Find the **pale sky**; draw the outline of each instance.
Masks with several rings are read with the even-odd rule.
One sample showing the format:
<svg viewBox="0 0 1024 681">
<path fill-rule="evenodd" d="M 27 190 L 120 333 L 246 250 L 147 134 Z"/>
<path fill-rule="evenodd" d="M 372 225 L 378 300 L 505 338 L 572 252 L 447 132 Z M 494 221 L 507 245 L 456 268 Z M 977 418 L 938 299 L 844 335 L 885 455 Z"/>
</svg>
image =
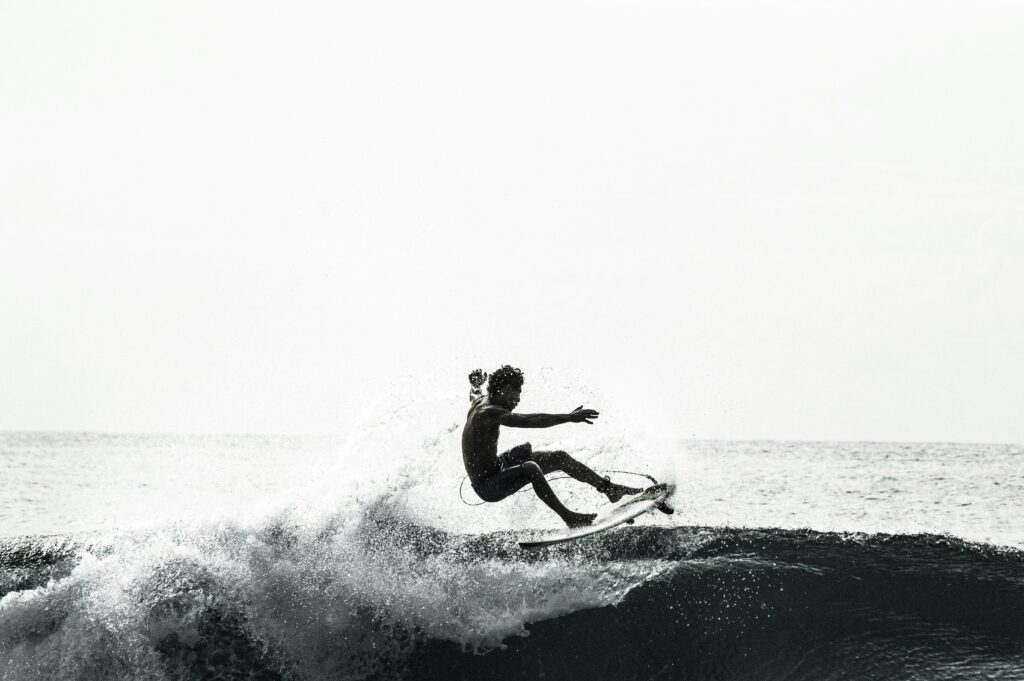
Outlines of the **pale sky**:
<svg viewBox="0 0 1024 681">
<path fill-rule="evenodd" d="M 506 363 L 582 378 L 659 437 L 1024 442 L 1024 4 L 1013 2 L 360 2 L 34 1 L 0 3 L 0 430 L 344 431 L 352 413 L 394 375 L 423 377 L 423 391 L 465 391 L 467 370 Z M 554 408 L 527 385 L 523 403 Z"/>
</svg>

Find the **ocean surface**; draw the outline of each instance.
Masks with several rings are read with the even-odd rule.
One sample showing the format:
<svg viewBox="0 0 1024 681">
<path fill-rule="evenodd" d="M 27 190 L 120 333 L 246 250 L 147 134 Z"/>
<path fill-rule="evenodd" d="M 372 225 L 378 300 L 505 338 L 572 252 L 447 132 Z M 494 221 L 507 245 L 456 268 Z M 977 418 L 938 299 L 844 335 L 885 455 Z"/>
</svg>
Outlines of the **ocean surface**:
<svg viewBox="0 0 1024 681">
<path fill-rule="evenodd" d="M 675 516 L 656 514 L 586 541 L 526 554 L 516 547 L 518 532 L 557 528 L 557 518 L 530 493 L 480 507 L 467 484 L 460 500 L 459 409 L 434 407 L 396 411 L 369 419 L 346 437 L 220 436 L 78 433 L 0 433 L 0 679 L 242 679 L 293 680 L 362 679 L 1024 679 L 1024 445 L 770 442 L 640 442 L 624 428 L 530 431 L 535 447 L 563 447 L 599 470 L 645 471 L 678 484 Z M 602 497 L 572 480 L 552 483 L 572 509 L 597 509 Z M 503 434 L 502 448 L 526 440 Z M 614 472 L 625 483 L 638 478 Z"/>
</svg>

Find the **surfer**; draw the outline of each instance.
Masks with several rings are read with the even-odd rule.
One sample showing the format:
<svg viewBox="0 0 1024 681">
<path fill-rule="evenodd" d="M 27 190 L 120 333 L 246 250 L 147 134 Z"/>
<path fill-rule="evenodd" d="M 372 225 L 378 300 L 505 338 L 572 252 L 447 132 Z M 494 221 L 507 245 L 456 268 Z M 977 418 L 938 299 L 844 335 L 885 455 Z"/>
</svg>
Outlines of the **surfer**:
<svg viewBox="0 0 1024 681">
<path fill-rule="evenodd" d="M 625 495 L 638 493 L 642 490 L 613 483 L 607 478 L 602 477 L 563 451 L 534 451 L 529 443 L 521 444 L 497 456 L 499 426 L 523 428 L 545 428 L 565 423 L 593 423 L 600 413 L 580 406 L 568 414 L 517 414 L 512 412 L 519 403 L 524 378 L 519 369 L 506 365 L 493 372 L 490 376 L 478 369 L 469 374 L 471 403 L 462 437 L 463 459 L 472 487 L 480 498 L 487 502 L 498 502 L 531 483 L 539 498 L 560 516 L 571 529 L 591 524 L 596 514 L 578 513 L 567 509 L 555 495 L 544 475 L 559 470 L 575 479 L 590 485 L 605 495 L 613 503 Z M 487 394 L 483 395 L 482 386 L 487 380 Z"/>
</svg>

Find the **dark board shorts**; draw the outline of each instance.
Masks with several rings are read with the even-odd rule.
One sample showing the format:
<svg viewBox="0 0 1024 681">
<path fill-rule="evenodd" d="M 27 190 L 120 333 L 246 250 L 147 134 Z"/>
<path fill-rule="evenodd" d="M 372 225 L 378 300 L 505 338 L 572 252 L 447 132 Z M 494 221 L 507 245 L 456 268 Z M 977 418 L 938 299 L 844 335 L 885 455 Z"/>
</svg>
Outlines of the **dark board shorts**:
<svg viewBox="0 0 1024 681">
<path fill-rule="evenodd" d="M 493 475 L 483 480 L 472 483 L 473 489 L 482 500 L 489 502 L 499 501 L 513 494 L 531 482 L 522 464 L 532 460 L 533 453 L 531 443 L 525 443 L 514 447 L 498 456 L 501 469 Z"/>
</svg>

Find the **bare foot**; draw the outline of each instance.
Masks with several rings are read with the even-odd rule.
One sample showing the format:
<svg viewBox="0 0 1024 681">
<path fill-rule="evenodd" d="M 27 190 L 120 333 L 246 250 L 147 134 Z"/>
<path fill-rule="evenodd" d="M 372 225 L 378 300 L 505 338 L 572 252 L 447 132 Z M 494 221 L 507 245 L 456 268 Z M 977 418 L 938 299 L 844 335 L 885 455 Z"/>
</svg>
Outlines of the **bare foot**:
<svg viewBox="0 0 1024 681">
<path fill-rule="evenodd" d="M 574 513 L 570 511 L 568 516 L 562 517 L 570 529 L 588 526 L 592 524 L 597 514 Z"/>
<path fill-rule="evenodd" d="M 603 490 L 610 502 L 614 503 L 618 501 L 624 496 L 640 493 L 643 489 L 637 488 L 629 487 L 612 483 L 609 483 L 607 487 Z"/>
</svg>

